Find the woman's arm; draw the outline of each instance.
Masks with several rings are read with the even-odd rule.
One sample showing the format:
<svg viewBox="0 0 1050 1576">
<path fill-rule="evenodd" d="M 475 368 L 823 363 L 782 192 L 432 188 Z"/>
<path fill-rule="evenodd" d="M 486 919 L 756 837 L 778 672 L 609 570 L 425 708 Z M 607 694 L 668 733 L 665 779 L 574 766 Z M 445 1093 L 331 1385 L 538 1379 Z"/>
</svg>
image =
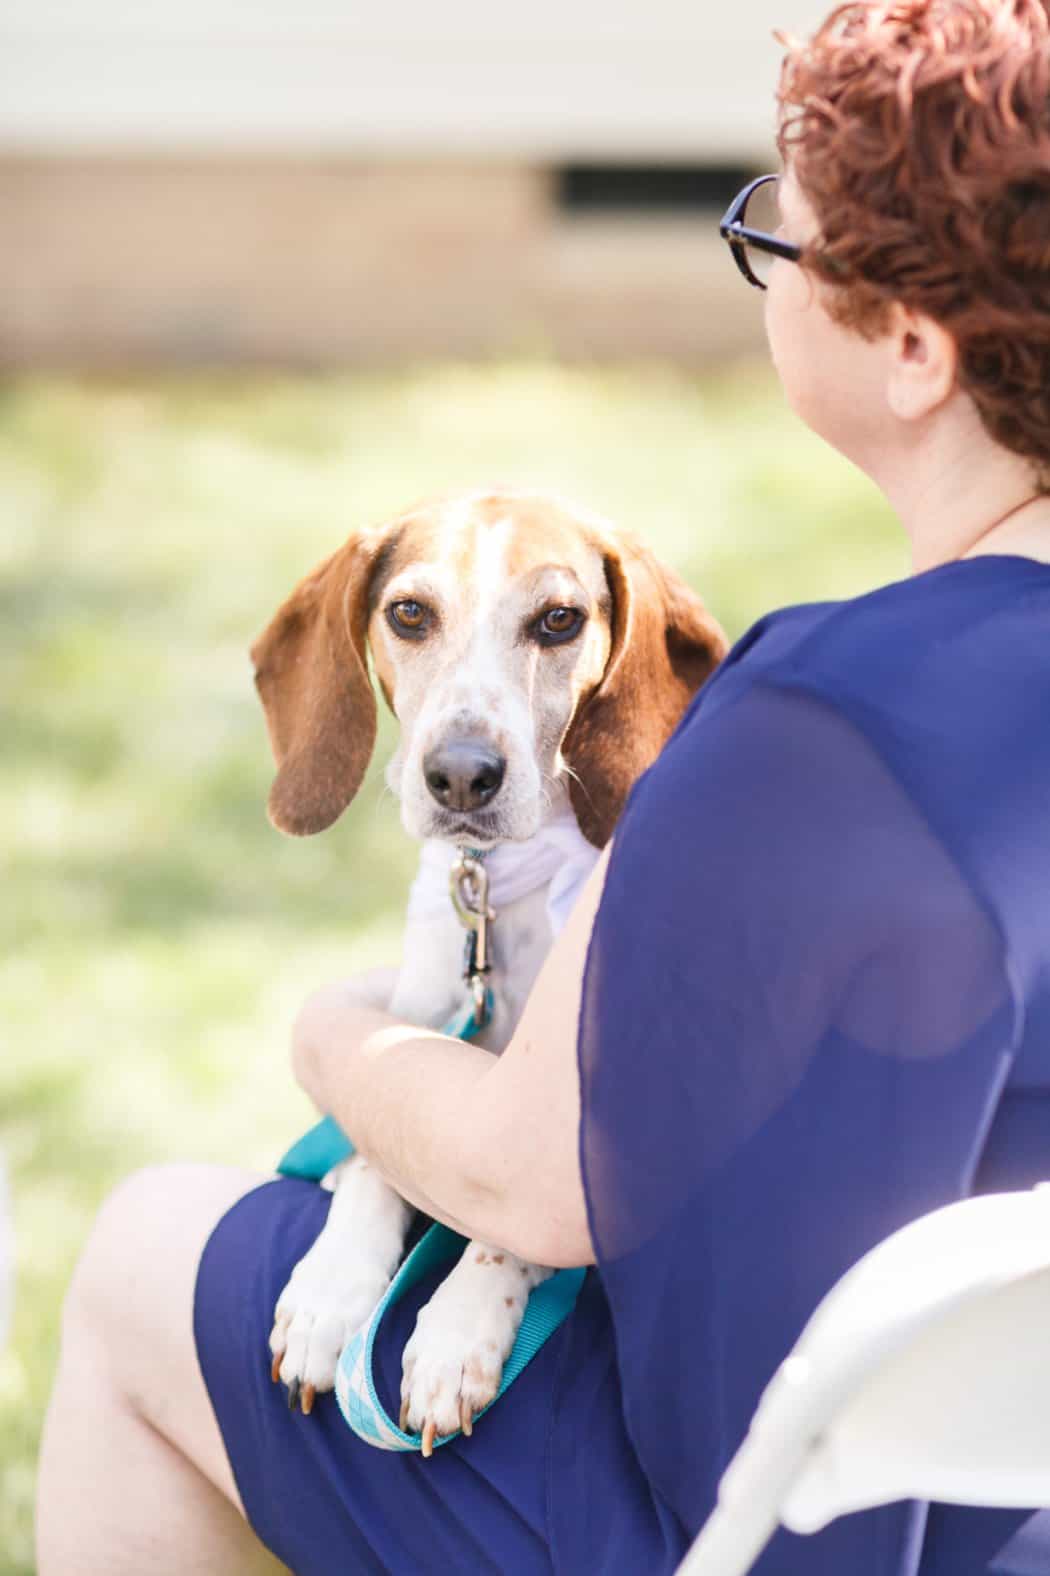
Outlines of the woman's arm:
<svg viewBox="0 0 1050 1576">
<path fill-rule="evenodd" d="M 344 985 L 315 992 L 300 1013 L 292 1035 L 295 1076 L 317 1105 L 340 1123 L 359 1149 L 406 1199 L 467 1236 L 488 1241 L 530 1261 L 552 1266 L 593 1263 L 578 1154 L 579 1086 L 576 1053 L 577 1024 L 586 952 L 609 858 L 606 849 L 538 977 L 514 1037 L 500 1057 L 439 1033 L 408 1026 L 359 1002 Z"/>
</svg>

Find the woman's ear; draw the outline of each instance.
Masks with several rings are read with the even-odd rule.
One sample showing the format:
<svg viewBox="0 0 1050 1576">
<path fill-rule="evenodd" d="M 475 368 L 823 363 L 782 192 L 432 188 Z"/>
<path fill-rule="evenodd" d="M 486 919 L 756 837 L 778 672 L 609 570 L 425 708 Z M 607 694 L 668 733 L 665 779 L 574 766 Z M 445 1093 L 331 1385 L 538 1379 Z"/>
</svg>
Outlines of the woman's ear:
<svg viewBox="0 0 1050 1576">
<path fill-rule="evenodd" d="M 895 302 L 890 312 L 887 402 L 894 416 L 901 421 L 920 421 L 946 403 L 957 386 L 958 351 L 954 338 L 943 326 L 925 314 L 915 312 Z"/>
<path fill-rule="evenodd" d="M 299 583 L 250 650 L 278 772 L 268 798 L 270 820 L 281 832 L 305 836 L 325 829 L 337 819 L 356 794 L 370 759 L 376 736 L 376 704 L 367 669 L 366 635 L 369 612 L 369 587 L 387 535 L 383 532 L 353 534 L 342 548 Z"/>
<path fill-rule="evenodd" d="M 707 679 L 729 647 L 724 633 L 698 596 L 640 545 L 626 538 L 605 546 L 604 563 L 611 603 L 611 647 L 605 670 L 596 688 L 581 700 L 562 745 L 562 754 L 570 770 L 570 797 L 582 832 L 598 848 L 608 842 L 634 781 L 653 763 L 694 694 Z"/>
</svg>

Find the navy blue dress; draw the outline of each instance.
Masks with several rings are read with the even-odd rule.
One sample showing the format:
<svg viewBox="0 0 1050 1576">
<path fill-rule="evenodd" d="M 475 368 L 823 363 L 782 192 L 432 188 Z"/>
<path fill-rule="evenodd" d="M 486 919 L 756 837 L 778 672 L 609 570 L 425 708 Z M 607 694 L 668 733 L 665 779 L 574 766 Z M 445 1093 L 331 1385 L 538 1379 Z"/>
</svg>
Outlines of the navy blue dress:
<svg viewBox="0 0 1050 1576">
<path fill-rule="evenodd" d="M 986 557 L 945 566 L 850 602 L 793 608 L 761 621 L 735 648 L 632 797 L 622 819 L 589 954 L 579 1032 L 582 1167 L 597 1258 L 573 1315 L 474 1432 L 425 1460 L 373 1450 L 348 1432 L 330 1396 L 307 1418 L 290 1414 L 269 1378 L 266 1342 L 275 1296 L 322 1223 L 328 1198 L 307 1183 L 272 1182 L 241 1201 L 217 1228 L 202 1259 L 194 1314 L 200 1361 L 252 1526 L 298 1576 L 344 1572 L 671 1573 L 705 1517 L 762 1390 L 826 1290 L 870 1246 L 917 1215 L 971 1192 L 1026 1187 L 1050 1174 L 1050 567 L 1017 557 Z M 844 1518 L 810 1539 L 779 1533 L 756 1566 L 756 1576 L 1022 1576 L 1050 1570 L 1048 1523 L 1029 1514 L 899 1505 Z M 385 1405 L 396 1413 L 401 1351 L 428 1285 L 397 1307 L 379 1351 Z"/>
</svg>

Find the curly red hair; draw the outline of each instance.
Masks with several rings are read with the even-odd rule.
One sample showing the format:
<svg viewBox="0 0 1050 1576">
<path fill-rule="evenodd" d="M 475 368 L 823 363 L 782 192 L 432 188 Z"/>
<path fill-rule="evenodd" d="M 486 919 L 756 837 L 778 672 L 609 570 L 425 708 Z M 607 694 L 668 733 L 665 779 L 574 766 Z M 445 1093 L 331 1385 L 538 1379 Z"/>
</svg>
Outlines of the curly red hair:
<svg viewBox="0 0 1050 1576">
<path fill-rule="evenodd" d="M 972 398 L 987 430 L 998 443 L 1032 461 L 1042 490 L 1050 491 L 1050 0 L 856 0 L 838 7 L 807 43 L 788 42 L 779 91 L 781 154 L 818 218 L 820 240 L 806 248 L 802 261 L 827 283 L 826 302 L 837 320 L 872 338 L 882 330 L 892 301 L 927 314 L 949 329 L 958 347 L 960 384 Z"/>
</svg>

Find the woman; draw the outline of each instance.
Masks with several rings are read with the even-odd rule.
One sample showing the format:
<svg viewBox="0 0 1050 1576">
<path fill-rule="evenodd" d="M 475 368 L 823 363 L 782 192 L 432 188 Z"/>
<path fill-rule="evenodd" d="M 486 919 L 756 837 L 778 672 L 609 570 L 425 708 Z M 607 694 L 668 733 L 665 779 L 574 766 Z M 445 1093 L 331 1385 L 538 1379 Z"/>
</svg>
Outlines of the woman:
<svg viewBox="0 0 1050 1576">
<path fill-rule="evenodd" d="M 446 1222 L 547 1264 L 595 1263 L 574 1314 L 477 1428 L 425 1460 L 376 1452 L 353 1438 L 330 1403 L 307 1419 L 287 1413 L 267 1374 L 265 1344 L 275 1293 L 319 1227 L 326 1201 L 313 1187 L 197 1168 L 134 1177 L 105 1207 L 70 1294 L 62 1363 L 46 1431 L 40 1491 L 40 1574 L 273 1570 L 259 1539 L 301 1576 L 338 1571 L 670 1572 L 712 1505 L 716 1484 L 766 1383 L 824 1291 L 871 1244 L 917 1214 L 977 1189 L 1029 1186 L 1050 1168 L 1050 480 L 1050 25 L 1045 0 L 899 0 L 846 6 L 803 48 L 789 48 L 781 84 L 780 224 L 762 234 L 748 201 L 727 215 L 727 235 L 748 275 L 765 282 L 768 340 L 788 398 L 801 417 L 884 489 L 911 540 L 915 576 L 848 604 L 801 606 L 763 620 L 736 648 L 631 799 L 615 842 L 544 972 L 513 1044 L 496 1066 L 470 1047 L 389 1022 L 332 989 L 308 1003 L 293 1036 L 297 1076 L 403 1194 Z M 1021 1514 L 899 1506 L 843 1519 L 805 1544 L 781 1533 L 759 1563 L 760 1575 L 941 1576 L 1050 1568 Z M 392 1318 L 379 1359 L 389 1399 L 424 1285 Z"/>
</svg>

